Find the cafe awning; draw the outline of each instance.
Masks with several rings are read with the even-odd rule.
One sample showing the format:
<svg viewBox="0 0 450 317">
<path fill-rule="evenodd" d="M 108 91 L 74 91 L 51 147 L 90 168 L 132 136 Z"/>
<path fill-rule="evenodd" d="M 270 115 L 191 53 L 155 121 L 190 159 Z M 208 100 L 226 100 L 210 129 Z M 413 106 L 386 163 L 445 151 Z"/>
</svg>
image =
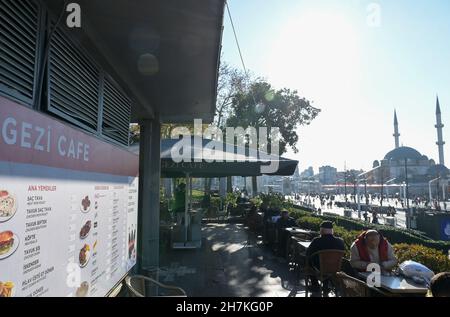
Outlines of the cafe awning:
<svg viewBox="0 0 450 317">
<path fill-rule="evenodd" d="M 216 177 L 239 176 L 248 177 L 252 176 L 271 175 L 288 176 L 293 175 L 298 164 L 298 161 L 274 155 L 270 155 L 265 152 L 260 152 L 255 155 L 249 152 L 250 149 L 238 146 L 229 146 L 225 143 L 200 138 L 194 141 L 194 138 L 191 138 L 190 146 L 181 147 L 183 141 L 175 139 L 166 139 L 161 141 L 161 175 L 165 178 L 170 178 L 185 177 L 188 173 L 191 177 L 202 178 L 211 178 Z M 278 169 L 272 173 L 266 173 L 262 172 L 261 167 L 272 163 L 278 163 Z M 173 159 L 173 154 L 184 156 L 189 149 L 191 161 L 177 162 Z M 214 148 L 214 152 L 210 149 Z"/>
<path fill-rule="evenodd" d="M 191 122 L 195 119 L 202 119 L 205 123 L 212 121 L 215 111 L 216 95 L 224 13 L 224 0 L 109 0 L 105 1 L 77 0 L 81 10 L 81 28 L 67 30 L 71 37 L 89 50 L 90 55 L 118 81 L 134 99 L 132 114 L 132 122 L 157 117 L 162 123 L 180 123 Z M 43 0 L 54 15 L 54 19 L 66 10 L 62 5 L 68 2 L 63 0 Z"/>
</svg>

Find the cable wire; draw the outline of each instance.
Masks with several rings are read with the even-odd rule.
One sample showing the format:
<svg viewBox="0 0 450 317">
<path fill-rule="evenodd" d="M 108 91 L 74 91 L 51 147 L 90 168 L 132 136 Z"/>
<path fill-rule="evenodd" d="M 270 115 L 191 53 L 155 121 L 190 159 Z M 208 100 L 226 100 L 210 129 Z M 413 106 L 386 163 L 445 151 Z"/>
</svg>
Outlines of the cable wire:
<svg viewBox="0 0 450 317">
<path fill-rule="evenodd" d="M 225 1 L 226 6 L 229 18 L 232 28 L 234 36 L 235 41 L 237 46 L 240 58 L 244 71 L 247 80 L 249 80 L 249 74 L 246 67 L 241 49 L 237 35 L 236 29 L 232 17 L 230 8 L 228 4 L 228 1 Z M 257 104 L 256 99 L 252 90 L 250 90 L 255 106 L 255 108 Z"/>
</svg>

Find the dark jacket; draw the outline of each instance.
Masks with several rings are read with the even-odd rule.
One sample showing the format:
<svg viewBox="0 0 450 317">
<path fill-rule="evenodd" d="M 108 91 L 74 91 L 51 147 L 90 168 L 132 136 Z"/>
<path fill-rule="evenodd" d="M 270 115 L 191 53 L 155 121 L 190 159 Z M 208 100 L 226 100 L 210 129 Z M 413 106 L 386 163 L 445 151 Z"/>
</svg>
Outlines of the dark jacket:
<svg viewBox="0 0 450 317">
<path fill-rule="evenodd" d="M 277 228 L 280 229 L 292 227 L 296 227 L 297 226 L 296 221 L 292 218 L 290 217 L 286 219 L 280 218 L 278 219 L 277 224 Z"/>
<path fill-rule="evenodd" d="M 341 250 L 345 251 L 345 245 L 343 239 L 336 237 L 332 235 L 322 235 L 324 236 L 317 237 L 312 240 L 311 244 L 305 253 L 308 257 L 312 255 L 317 252 L 324 250 Z M 310 264 L 318 268 L 319 268 L 319 258 L 315 256 Z"/>
</svg>

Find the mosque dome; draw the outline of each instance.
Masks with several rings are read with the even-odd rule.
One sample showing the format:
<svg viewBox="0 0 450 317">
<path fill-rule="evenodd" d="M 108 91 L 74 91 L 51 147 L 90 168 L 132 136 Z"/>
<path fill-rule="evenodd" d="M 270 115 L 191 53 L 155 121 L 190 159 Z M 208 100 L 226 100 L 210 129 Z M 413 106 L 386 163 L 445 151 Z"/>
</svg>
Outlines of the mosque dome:
<svg viewBox="0 0 450 317">
<path fill-rule="evenodd" d="M 400 147 L 398 148 L 393 150 L 386 154 L 385 158 L 383 159 L 388 160 L 405 160 L 403 159 L 421 160 L 422 158 L 422 154 L 416 150 L 412 148 L 408 147 Z"/>
</svg>

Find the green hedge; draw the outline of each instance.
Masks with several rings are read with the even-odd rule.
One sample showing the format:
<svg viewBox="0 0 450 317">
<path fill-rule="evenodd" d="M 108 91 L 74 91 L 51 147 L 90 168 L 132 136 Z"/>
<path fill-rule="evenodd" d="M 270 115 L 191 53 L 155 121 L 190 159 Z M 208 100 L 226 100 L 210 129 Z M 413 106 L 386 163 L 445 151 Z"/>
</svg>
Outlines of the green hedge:
<svg viewBox="0 0 450 317">
<path fill-rule="evenodd" d="M 400 244 L 404 243 L 421 245 L 438 250 L 442 252 L 447 253 L 450 248 L 450 242 L 432 240 L 427 238 L 419 231 L 402 229 L 381 225 L 375 225 L 349 218 L 331 214 L 321 215 L 314 215 L 310 212 L 306 210 L 297 209 L 290 214 L 299 221 L 299 225 L 301 221 L 300 218 L 305 217 L 311 217 L 316 219 L 312 223 L 317 226 L 314 230 L 318 230 L 318 224 L 325 220 L 331 221 L 338 226 L 350 231 L 361 231 L 369 229 L 376 229 L 386 237 L 392 244 Z"/>
<path fill-rule="evenodd" d="M 393 247 L 396 255 L 398 259 L 399 263 L 401 263 L 407 260 L 413 260 L 423 264 L 432 270 L 436 273 L 443 272 L 450 272 L 450 262 L 447 256 L 436 250 L 419 245 L 403 244 L 395 244 Z"/>
</svg>

